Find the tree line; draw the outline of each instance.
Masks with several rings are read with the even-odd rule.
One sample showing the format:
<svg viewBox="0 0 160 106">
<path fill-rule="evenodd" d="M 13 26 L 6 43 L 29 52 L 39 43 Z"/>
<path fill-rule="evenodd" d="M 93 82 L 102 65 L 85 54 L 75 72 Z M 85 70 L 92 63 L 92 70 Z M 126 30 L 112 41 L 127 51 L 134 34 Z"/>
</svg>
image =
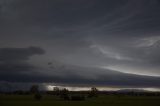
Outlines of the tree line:
<svg viewBox="0 0 160 106">
<path fill-rule="evenodd" d="M 20 90 L 12 92 L 0 92 L 0 94 L 7 94 L 24 95 L 33 95 L 33 98 L 36 100 L 40 100 L 42 99 L 44 95 L 51 95 L 55 96 L 60 99 L 65 100 L 79 101 L 83 101 L 87 99 L 85 98 L 96 98 L 100 95 L 112 95 L 120 97 L 123 96 L 127 95 L 134 96 L 160 96 L 160 92 L 136 92 L 132 91 L 128 92 L 109 91 L 100 91 L 95 87 L 90 87 L 92 88 L 88 91 L 70 91 L 66 88 L 61 89 L 58 87 L 53 87 L 53 90 L 51 91 L 40 91 L 40 90 L 38 85 L 32 85 L 28 91 L 24 91 Z"/>
<path fill-rule="evenodd" d="M 67 88 L 60 89 L 59 87 L 53 87 L 53 91 L 46 91 L 45 93 L 47 94 L 54 95 L 64 100 L 82 101 L 85 100 L 86 97 L 90 98 L 97 97 L 98 97 L 98 89 L 96 87 L 92 87 L 90 91 L 89 90 L 86 96 L 86 93 L 84 93 L 80 92 L 75 94 L 67 89 Z M 42 94 L 39 90 L 39 89 L 38 85 L 33 85 L 30 89 L 30 93 L 33 94 L 34 94 L 34 98 L 37 100 L 41 100 L 42 98 Z"/>
</svg>

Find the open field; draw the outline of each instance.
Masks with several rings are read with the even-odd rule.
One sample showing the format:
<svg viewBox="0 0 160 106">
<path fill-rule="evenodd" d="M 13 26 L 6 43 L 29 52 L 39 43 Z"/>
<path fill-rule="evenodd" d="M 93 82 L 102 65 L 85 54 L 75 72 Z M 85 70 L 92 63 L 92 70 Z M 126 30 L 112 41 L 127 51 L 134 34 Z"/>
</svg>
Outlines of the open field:
<svg viewBox="0 0 160 106">
<path fill-rule="evenodd" d="M 84 101 L 65 101 L 58 98 L 54 96 L 50 95 L 43 95 L 43 96 L 42 100 L 39 101 L 34 99 L 33 95 L 1 95 L 0 98 L 0 106 L 160 106 L 160 97 L 156 96 L 148 96 L 150 97 L 144 96 L 115 96 L 117 95 L 111 96 L 105 95 L 101 95 L 97 98 L 88 98 Z"/>
</svg>

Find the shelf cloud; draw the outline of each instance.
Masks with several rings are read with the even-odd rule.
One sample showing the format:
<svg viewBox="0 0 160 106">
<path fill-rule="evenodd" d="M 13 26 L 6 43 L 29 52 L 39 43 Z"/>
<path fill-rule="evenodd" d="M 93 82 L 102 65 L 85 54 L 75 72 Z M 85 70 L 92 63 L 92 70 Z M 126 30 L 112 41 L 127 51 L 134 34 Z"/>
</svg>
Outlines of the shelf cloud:
<svg viewBox="0 0 160 106">
<path fill-rule="evenodd" d="M 1 0 L 0 3 L 0 75 L 0 81 L 12 82 L 39 83 L 55 83 L 64 85 L 77 86 L 83 85 L 112 86 L 149 87 L 159 87 L 160 75 L 160 19 L 160 4 L 159 0 L 142 0 L 138 1 L 130 0 L 114 0 L 110 1 L 102 0 L 53 0 Z"/>
</svg>

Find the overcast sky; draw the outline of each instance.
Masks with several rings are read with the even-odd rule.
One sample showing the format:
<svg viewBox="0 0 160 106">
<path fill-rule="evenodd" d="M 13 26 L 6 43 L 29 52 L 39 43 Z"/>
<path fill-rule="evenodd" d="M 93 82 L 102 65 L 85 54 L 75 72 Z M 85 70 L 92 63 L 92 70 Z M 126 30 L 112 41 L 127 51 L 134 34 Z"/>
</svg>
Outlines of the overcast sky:
<svg viewBox="0 0 160 106">
<path fill-rule="evenodd" d="M 149 87 L 160 87 L 160 18 L 160 0 L 0 0 L 0 81 L 11 82 L 31 83 L 35 82 L 42 83 L 52 83 L 81 86 L 81 85 L 110 86 Z"/>
</svg>

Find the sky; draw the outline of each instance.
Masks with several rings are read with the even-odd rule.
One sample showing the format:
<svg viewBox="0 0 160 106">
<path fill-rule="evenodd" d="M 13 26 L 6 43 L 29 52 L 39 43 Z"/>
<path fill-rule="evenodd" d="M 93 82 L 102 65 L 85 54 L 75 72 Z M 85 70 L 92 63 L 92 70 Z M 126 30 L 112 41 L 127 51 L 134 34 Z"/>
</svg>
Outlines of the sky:
<svg viewBox="0 0 160 106">
<path fill-rule="evenodd" d="M 160 17 L 160 0 L 0 0 L 0 83 L 3 86 L 9 83 L 17 83 L 25 85 L 31 83 L 49 83 L 50 85 L 81 86 L 125 87 L 149 87 L 160 88 Z"/>
</svg>

